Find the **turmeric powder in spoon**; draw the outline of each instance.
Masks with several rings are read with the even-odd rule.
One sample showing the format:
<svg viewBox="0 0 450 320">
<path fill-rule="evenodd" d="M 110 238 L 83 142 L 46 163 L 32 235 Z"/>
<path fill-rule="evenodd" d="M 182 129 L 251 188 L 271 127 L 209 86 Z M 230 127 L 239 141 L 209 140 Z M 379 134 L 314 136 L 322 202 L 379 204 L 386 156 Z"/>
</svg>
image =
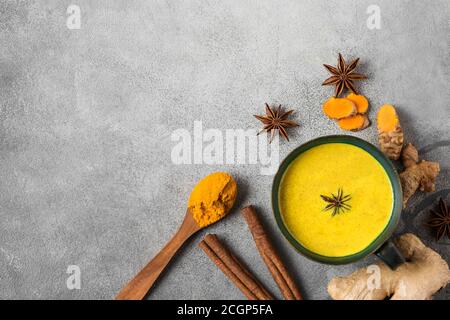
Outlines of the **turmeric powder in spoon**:
<svg viewBox="0 0 450 320">
<path fill-rule="evenodd" d="M 235 201 L 237 193 L 237 185 L 233 178 L 229 174 L 222 172 L 218 172 L 209 175 L 202 179 L 193 189 L 190 196 L 184 220 L 178 231 L 160 252 L 126 285 L 122 289 L 116 296 L 117 300 L 131 300 L 143 299 L 147 294 L 159 276 L 169 263 L 172 258 L 182 246 L 184 242 L 194 234 L 203 228 L 223 218 L 229 211 L 232 207 Z"/>
<path fill-rule="evenodd" d="M 207 176 L 200 181 L 191 192 L 188 203 L 188 207 L 197 225 L 201 227 L 205 227 L 223 218 L 227 214 L 234 204 L 237 194 L 237 185 L 232 176 L 224 172 L 217 172 Z"/>
</svg>

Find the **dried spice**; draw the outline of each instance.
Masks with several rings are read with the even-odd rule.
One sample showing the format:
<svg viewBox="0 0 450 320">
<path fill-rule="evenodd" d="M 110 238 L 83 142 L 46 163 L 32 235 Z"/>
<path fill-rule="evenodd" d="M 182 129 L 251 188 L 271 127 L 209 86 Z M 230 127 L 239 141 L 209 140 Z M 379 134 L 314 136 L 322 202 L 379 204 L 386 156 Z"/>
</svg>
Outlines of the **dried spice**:
<svg viewBox="0 0 450 320">
<path fill-rule="evenodd" d="M 282 113 L 281 104 L 276 110 L 272 109 L 266 102 L 265 106 L 266 116 L 257 115 L 253 115 L 264 124 L 263 130 L 258 133 L 259 134 L 265 131 L 269 133 L 270 135 L 269 143 L 271 143 L 277 131 L 288 141 L 289 141 L 288 135 L 286 129 L 286 128 L 299 126 L 298 124 L 292 120 L 288 120 L 288 118 L 295 110 L 290 110 Z"/>
<path fill-rule="evenodd" d="M 351 196 L 349 194 L 345 195 L 342 188 L 339 188 L 337 194 L 331 194 L 331 197 L 323 195 L 319 195 L 324 201 L 328 203 L 324 209 L 322 210 L 326 211 L 329 210 L 333 210 L 332 216 L 351 209 L 351 205 L 348 204 L 348 201 L 351 200 Z"/>
<path fill-rule="evenodd" d="M 439 203 L 436 209 L 430 210 L 432 217 L 427 224 L 435 229 L 436 233 L 436 241 L 438 241 L 446 235 L 450 239 L 450 213 L 449 209 L 447 205 L 441 197 Z"/>
<path fill-rule="evenodd" d="M 338 64 L 336 68 L 330 65 L 324 64 L 324 67 L 333 75 L 325 80 L 321 85 L 336 85 L 334 97 L 338 97 L 343 92 L 344 88 L 346 88 L 353 93 L 358 94 L 353 82 L 354 81 L 366 79 L 364 75 L 354 72 L 359 61 L 359 57 L 351 62 L 351 63 L 347 65 L 344 59 L 339 52 L 338 60 Z"/>
</svg>

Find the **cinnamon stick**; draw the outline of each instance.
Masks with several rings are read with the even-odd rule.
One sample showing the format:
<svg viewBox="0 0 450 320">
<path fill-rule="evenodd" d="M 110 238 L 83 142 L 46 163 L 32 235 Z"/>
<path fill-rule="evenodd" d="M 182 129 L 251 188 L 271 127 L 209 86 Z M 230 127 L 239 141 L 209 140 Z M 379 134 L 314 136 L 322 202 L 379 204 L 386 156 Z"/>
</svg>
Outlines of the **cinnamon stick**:
<svg viewBox="0 0 450 320">
<path fill-rule="evenodd" d="M 241 291 L 249 300 L 273 300 L 273 297 L 242 264 L 222 243 L 215 234 L 208 234 L 199 244 L 199 245 L 209 257 L 219 268 Z"/>
<path fill-rule="evenodd" d="M 251 232 L 259 252 L 280 290 L 283 296 L 287 300 L 299 300 L 303 299 L 301 294 L 293 279 L 287 270 L 285 266 L 274 248 L 267 235 L 260 220 L 253 207 L 250 205 L 241 210 Z"/>
</svg>

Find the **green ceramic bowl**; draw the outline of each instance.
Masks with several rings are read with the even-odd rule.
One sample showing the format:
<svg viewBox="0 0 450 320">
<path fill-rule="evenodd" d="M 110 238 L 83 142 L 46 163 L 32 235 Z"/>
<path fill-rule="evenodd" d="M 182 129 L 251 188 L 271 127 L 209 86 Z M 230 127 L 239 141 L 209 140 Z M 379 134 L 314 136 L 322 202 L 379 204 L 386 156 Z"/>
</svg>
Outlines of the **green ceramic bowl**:
<svg viewBox="0 0 450 320">
<path fill-rule="evenodd" d="M 398 174 L 395 168 L 389 159 L 388 160 L 379 149 L 371 144 L 359 138 L 346 135 L 335 135 L 321 137 L 310 141 L 294 149 L 282 162 L 274 178 L 272 189 L 272 205 L 275 218 L 279 228 L 285 237 L 295 249 L 305 256 L 315 261 L 328 264 L 348 264 L 359 260 L 377 251 L 383 244 L 389 240 L 399 222 L 402 209 L 402 190 Z M 350 144 L 358 147 L 366 151 L 374 157 L 382 166 L 385 170 L 391 183 L 393 191 L 393 211 L 390 219 L 384 230 L 381 233 L 367 248 L 355 254 L 339 257 L 329 257 L 318 254 L 309 250 L 296 240 L 285 225 L 279 206 L 279 195 L 280 185 L 283 177 L 290 164 L 301 154 L 307 150 L 319 145 L 329 143 L 341 143 Z"/>
</svg>

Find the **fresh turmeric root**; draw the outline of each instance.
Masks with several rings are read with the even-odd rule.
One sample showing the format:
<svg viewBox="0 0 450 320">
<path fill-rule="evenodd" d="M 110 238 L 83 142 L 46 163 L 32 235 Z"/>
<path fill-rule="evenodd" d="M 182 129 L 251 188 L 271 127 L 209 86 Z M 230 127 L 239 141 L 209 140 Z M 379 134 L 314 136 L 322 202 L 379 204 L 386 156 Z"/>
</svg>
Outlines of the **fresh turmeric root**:
<svg viewBox="0 0 450 320">
<path fill-rule="evenodd" d="M 365 114 L 368 111 L 369 103 L 366 97 L 365 96 L 352 93 L 349 93 L 351 94 L 347 95 L 346 99 L 351 101 L 356 105 L 357 109 L 357 113 L 361 114 Z"/>
<path fill-rule="evenodd" d="M 335 98 L 333 97 L 324 103 L 323 108 L 325 115 L 332 119 L 337 120 L 339 127 L 344 130 L 351 131 L 358 131 L 367 128 L 370 124 L 369 119 L 365 113 L 368 111 L 369 104 L 367 99 L 362 95 L 351 93 L 345 98 Z"/>
<path fill-rule="evenodd" d="M 379 142 L 382 152 L 389 158 L 393 160 L 398 160 L 400 156 L 404 141 L 404 137 L 403 133 L 397 113 L 393 105 L 388 104 L 384 104 L 379 110 L 377 116 L 377 124 L 379 135 Z"/>
<path fill-rule="evenodd" d="M 401 157 L 405 169 L 400 175 L 403 192 L 403 206 L 405 207 L 411 196 L 419 189 L 426 192 L 431 192 L 435 191 L 435 180 L 439 173 L 440 169 L 439 163 L 427 161 L 419 161 L 418 150 L 410 143 L 403 149 L 404 136 L 396 110 L 392 105 L 387 104 L 382 106 L 378 112 L 377 119 L 377 123 L 379 134 L 379 142 L 382 152 L 392 160 L 397 160 Z"/>
<path fill-rule="evenodd" d="M 344 130 L 351 131 L 358 131 L 362 130 L 366 128 L 370 125 L 370 122 L 366 114 L 356 114 L 356 115 L 338 120 L 339 127 Z"/>
<path fill-rule="evenodd" d="M 400 175 L 403 192 L 403 206 L 406 207 L 406 205 L 411 196 L 419 189 L 426 192 L 431 192 L 435 191 L 435 181 L 440 171 L 440 165 L 436 162 L 424 161 L 426 160 L 419 161 L 418 151 L 410 142 L 403 150 L 401 155 L 403 164 L 405 169 Z"/>
<path fill-rule="evenodd" d="M 338 300 L 382 300 L 386 298 L 393 300 L 427 300 L 431 299 L 433 294 L 450 283 L 450 271 L 447 262 L 436 252 L 424 245 L 419 238 L 414 235 L 409 233 L 403 235 L 396 239 L 397 246 L 408 262 L 401 265 L 395 270 L 391 270 L 386 264 L 380 263 L 364 268 L 358 270 L 346 277 L 337 277 L 332 279 L 328 285 L 328 292 L 333 299 Z"/>
<path fill-rule="evenodd" d="M 336 98 L 332 97 L 324 103 L 323 107 L 323 111 L 329 118 L 338 120 L 352 116 L 357 113 L 357 108 L 355 104 L 351 101 L 344 98 Z"/>
</svg>

